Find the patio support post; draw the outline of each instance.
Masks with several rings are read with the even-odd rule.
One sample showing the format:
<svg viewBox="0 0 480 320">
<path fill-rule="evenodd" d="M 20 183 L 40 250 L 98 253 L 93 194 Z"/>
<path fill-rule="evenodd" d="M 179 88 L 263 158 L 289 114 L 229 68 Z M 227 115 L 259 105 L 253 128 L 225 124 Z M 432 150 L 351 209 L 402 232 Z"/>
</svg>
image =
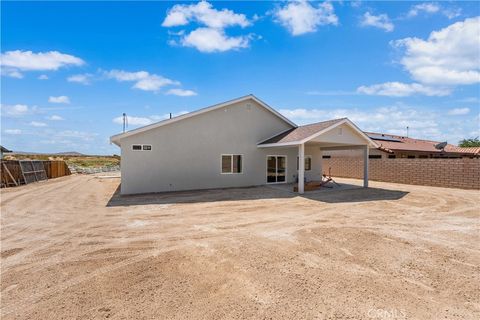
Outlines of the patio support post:
<svg viewBox="0 0 480 320">
<path fill-rule="evenodd" d="M 367 144 L 364 149 L 364 166 L 363 183 L 363 187 L 366 188 L 368 187 L 369 173 L 369 147 Z"/>
<path fill-rule="evenodd" d="M 304 191 L 304 169 L 305 169 L 304 144 L 300 144 L 298 148 L 299 163 L 298 178 L 298 193 L 303 195 Z"/>
</svg>

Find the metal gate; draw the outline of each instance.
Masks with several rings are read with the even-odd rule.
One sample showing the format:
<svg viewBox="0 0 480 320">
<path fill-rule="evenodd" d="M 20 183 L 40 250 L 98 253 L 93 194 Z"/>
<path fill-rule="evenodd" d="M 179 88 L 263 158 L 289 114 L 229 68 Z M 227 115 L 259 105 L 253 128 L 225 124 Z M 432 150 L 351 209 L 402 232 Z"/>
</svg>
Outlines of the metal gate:
<svg viewBox="0 0 480 320">
<path fill-rule="evenodd" d="M 19 162 L 22 173 L 25 183 L 26 184 L 39 181 L 47 180 L 47 177 L 44 166 L 42 161 L 36 160 L 22 160 L 20 161 Z"/>
</svg>

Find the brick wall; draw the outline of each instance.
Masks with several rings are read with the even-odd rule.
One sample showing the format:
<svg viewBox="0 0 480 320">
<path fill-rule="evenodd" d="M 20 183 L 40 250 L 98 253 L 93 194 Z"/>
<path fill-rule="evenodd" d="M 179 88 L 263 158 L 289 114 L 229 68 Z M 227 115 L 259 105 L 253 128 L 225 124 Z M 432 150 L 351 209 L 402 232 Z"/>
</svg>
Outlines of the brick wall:
<svg viewBox="0 0 480 320">
<path fill-rule="evenodd" d="M 472 189 L 480 189 L 480 159 L 470 159 L 466 158 L 454 159 L 369 159 L 369 180 L 409 184 L 433 186 Z M 363 178 L 363 158 L 333 157 L 329 159 L 323 159 L 322 163 L 324 172 L 328 172 L 328 168 L 331 167 L 331 173 L 333 177 L 359 178 Z"/>
</svg>

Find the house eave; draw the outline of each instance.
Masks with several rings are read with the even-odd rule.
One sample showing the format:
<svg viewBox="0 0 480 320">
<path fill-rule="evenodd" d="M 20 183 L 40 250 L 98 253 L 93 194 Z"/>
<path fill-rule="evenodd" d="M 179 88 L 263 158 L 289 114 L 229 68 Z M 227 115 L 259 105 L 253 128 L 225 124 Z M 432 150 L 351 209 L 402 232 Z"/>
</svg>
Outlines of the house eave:
<svg viewBox="0 0 480 320">
<path fill-rule="evenodd" d="M 189 113 L 176 117 L 158 122 L 142 127 L 122 133 L 114 135 L 110 137 L 110 141 L 118 146 L 122 145 L 121 144 L 120 140 L 124 138 L 166 125 L 185 119 L 199 115 L 207 112 L 212 111 L 237 103 L 245 101 L 250 99 L 254 101 L 275 115 L 294 128 L 298 127 L 297 125 L 264 102 L 252 94 L 250 94 L 245 96 L 214 105 Z"/>
</svg>

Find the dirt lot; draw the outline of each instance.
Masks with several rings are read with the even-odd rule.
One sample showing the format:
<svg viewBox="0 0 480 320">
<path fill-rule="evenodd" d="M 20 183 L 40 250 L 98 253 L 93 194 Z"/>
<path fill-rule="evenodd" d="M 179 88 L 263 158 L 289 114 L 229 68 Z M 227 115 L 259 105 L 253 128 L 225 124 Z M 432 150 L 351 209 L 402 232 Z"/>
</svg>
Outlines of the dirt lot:
<svg viewBox="0 0 480 320">
<path fill-rule="evenodd" d="M 101 179 L 90 176 L 69 176 L 45 182 L 1 191 L 1 319 L 8 319 L 195 319 L 241 318 L 264 319 L 480 319 L 480 232 L 480 193 L 471 191 L 380 183 L 371 183 L 372 188 L 310 194 L 303 197 L 267 187 L 124 197 L 114 195 L 119 183 L 118 179 Z"/>
</svg>

